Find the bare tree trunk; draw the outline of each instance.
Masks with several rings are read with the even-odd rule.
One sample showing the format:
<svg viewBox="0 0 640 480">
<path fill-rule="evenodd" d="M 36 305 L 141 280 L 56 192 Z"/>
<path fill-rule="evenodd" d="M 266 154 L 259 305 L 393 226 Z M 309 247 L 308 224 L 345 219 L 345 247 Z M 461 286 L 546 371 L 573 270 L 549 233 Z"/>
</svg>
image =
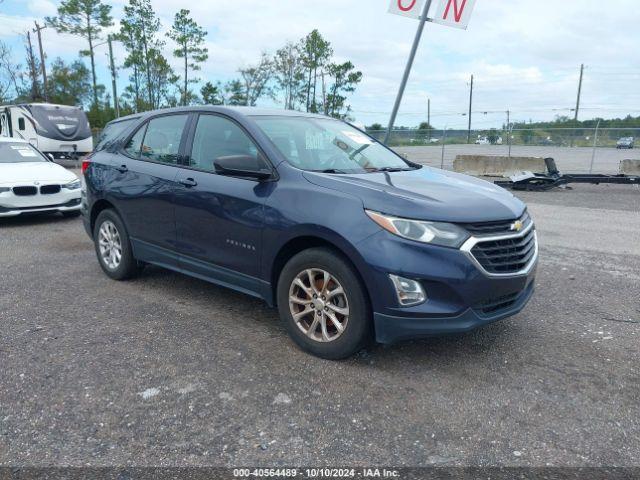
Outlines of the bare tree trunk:
<svg viewBox="0 0 640 480">
<path fill-rule="evenodd" d="M 155 107 L 154 89 L 153 88 L 151 76 L 150 62 L 148 48 L 148 44 L 146 34 L 146 30 L 143 22 L 143 26 L 142 30 L 143 34 L 142 38 L 145 58 L 148 93 L 149 100 L 151 108 Z"/>
<path fill-rule="evenodd" d="M 91 20 L 89 15 L 87 15 L 87 29 L 88 35 L 89 51 L 91 66 L 92 73 L 93 95 L 94 105 L 97 109 L 98 103 L 97 80 L 96 75 L 95 63 L 93 42 L 91 26 Z"/>
<path fill-rule="evenodd" d="M 185 106 L 187 106 L 187 100 L 188 78 L 188 50 L 186 42 L 185 41 L 184 52 L 185 64 L 184 66 L 185 70 L 184 75 L 184 83 L 183 104 Z"/>
</svg>

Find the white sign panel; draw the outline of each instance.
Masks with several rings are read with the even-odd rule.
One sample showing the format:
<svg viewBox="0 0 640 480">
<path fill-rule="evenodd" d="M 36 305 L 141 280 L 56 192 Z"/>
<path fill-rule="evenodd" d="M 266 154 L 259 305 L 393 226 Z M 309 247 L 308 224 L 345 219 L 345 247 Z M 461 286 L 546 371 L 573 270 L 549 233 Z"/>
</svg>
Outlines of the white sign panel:
<svg viewBox="0 0 640 480">
<path fill-rule="evenodd" d="M 424 6 L 425 0 L 392 0 L 389 9 L 389 13 L 400 15 L 412 18 L 419 19 Z"/>
<path fill-rule="evenodd" d="M 434 17 L 431 21 L 448 26 L 457 28 L 466 29 L 470 20 L 476 0 L 441 0 L 436 11 Z"/>
</svg>

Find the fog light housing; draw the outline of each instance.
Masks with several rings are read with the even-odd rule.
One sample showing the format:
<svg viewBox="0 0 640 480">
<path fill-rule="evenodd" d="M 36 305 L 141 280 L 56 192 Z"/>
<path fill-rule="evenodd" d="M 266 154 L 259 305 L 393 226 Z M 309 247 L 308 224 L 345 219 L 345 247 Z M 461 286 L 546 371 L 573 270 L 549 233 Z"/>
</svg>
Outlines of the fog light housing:
<svg viewBox="0 0 640 480">
<path fill-rule="evenodd" d="M 422 286 L 418 281 L 394 275 L 389 275 L 395 289 L 399 304 L 404 307 L 413 306 L 423 303 L 428 299 Z"/>
</svg>

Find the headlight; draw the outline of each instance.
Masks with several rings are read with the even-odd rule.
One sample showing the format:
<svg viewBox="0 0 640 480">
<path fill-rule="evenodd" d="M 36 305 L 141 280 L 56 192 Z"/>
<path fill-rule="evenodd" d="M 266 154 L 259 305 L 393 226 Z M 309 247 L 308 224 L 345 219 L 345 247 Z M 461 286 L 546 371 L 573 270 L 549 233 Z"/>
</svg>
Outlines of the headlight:
<svg viewBox="0 0 640 480">
<path fill-rule="evenodd" d="M 81 182 L 80 180 L 76 180 L 74 181 L 69 183 L 63 186 L 63 188 L 70 190 L 76 190 L 81 188 Z"/>
<path fill-rule="evenodd" d="M 469 237 L 469 233 L 462 228 L 456 225 L 448 223 L 421 221 L 395 217 L 384 215 L 380 213 L 366 210 L 367 215 L 380 226 L 391 233 L 410 240 L 442 246 L 448 247 L 459 248 Z"/>
<path fill-rule="evenodd" d="M 3 193 L 11 191 L 11 188 L 9 187 L 0 187 L 0 193 Z"/>
</svg>

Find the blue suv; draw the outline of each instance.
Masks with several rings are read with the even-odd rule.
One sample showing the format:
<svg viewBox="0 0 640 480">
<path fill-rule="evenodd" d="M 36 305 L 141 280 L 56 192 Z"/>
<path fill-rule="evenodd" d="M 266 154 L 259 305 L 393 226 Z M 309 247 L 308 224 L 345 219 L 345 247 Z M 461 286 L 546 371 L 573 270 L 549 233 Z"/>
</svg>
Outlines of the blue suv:
<svg viewBox="0 0 640 480">
<path fill-rule="evenodd" d="M 108 126 L 99 149 L 84 161 L 83 219 L 103 271 L 114 280 L 132 279 L 146 263 L 168 268 L 258 297 L 277 308 L 291 337 L 303 349 L 327 360 L 349 357 L 374 338 L 381 343 L 448 333 L 463 332 L 518 313 L 532 297 L 538 253 L 536 231 L 524 204 L 504 189 L 474 178 L 411 163 L 348 123 L 318 115 L 251 108 L 191 107 L 151 112 L 118 120 Z"/>
</svg>

